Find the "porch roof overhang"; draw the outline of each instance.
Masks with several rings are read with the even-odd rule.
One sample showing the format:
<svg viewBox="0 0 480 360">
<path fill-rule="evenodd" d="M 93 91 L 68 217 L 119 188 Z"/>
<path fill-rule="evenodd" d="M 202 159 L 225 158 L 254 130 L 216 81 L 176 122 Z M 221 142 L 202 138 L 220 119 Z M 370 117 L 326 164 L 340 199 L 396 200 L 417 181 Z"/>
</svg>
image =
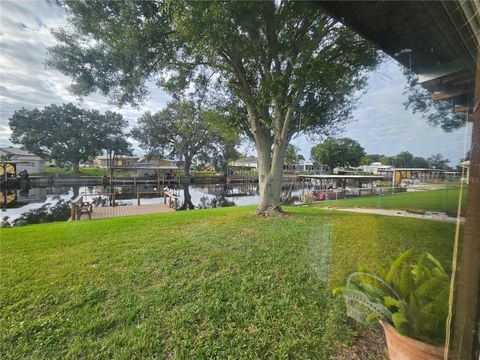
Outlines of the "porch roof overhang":
<svg viewBox="0 0 480 360">
<path fill-rule="evenodd" d="M 330 1 L 316 1 L 316 3 L 332 16 L 368 40 L 417 75 L 420 84 L 433 93 L 433 100 L 452 99 L 454 111 L 465 112 L 473 96 L 474 89 L 477 49 L 480 44 L 480 1 L 455 1 Z"/>
<path fill-rule="evenodd" d="M 143 165 L 135 166 L 137 165 L 128 166 L 116 165 L 112 165 L 107 167 L 108 169 L 115 170 L 177 170 L 180 168 L 176 166 L 158 166 L 152 165 L 153 166 Z"/>
<path fill-rule="evenodd" d="M 333 180 L 337 179 L 344 180 L 366 180 L 364 181 L 384 180 L 386 176 L 366 175 L 300 175 L 299 178 L 304 179 L 324 179 Z"/>
</svg>

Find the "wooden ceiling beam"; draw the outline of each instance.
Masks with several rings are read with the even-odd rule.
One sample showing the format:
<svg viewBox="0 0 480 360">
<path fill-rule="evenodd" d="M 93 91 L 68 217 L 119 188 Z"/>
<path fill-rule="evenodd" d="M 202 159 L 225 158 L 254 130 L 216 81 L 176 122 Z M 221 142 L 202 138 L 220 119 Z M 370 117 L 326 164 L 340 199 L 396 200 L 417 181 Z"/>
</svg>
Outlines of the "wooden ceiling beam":
<svg viewBox="0 0 480 360">
<path fill-rule="evenodd" d="M 463 95 L 472 93 L 472 89 L 473 90 L 471 86 L 461 86 L 457 87 L 453 87 L 445 91 L 439 91 L 435 92 L 432 94 L 432 98 L 434 101 L 443 100 Z"/>
<path fill-rule="evenodd" d="M 469 111 L 469 109 L 464 105 L 455 105 L 453 108 L 453 112 L 459 113 L 460 112 L 465 112 Z M 470 113 L 472 111 L 470 108 Z"/>
<path fill-rule="evenodd" d="M 470 70 L 466 70 L 459 72 L 442 77 L 436 78 L 420 83 L 420 84 L 431 91 L 435 91 L 437 88 L 446 87 L 454 85 L 459 85 L 468 83 L 472 83 L 472 90 L 473 86 L 474 79 L 472 78 L 472 74 Z"/>
</svg>

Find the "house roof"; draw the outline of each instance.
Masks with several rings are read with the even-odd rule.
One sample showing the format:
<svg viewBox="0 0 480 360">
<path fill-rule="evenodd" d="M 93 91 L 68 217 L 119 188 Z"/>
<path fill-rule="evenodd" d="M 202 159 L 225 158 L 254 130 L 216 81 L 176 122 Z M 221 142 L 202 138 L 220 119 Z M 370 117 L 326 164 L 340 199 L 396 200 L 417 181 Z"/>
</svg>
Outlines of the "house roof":
<svg viewBox="0 0 480 360">
<path fill-rule="evenodd" d="M 6 153 L 11 156 L 27 156 L 38 157 L 38 156 L 27 151 L 19 148 L 11 147 L 7 147 L 3 148 L 0 148 L 0 151 L 2 151 Z"/>
<path fill-rule="evenodd" d="M 258 159 L 255 157 L 246 157 L 244 158 L 238 159 L 229 163 L 229 166 L 233 167 L 256 167 L 258 162 Z M 252 164 L 256 164 L 254 165 L 252 166 Z"/>
<path fill-rule="evenodd" d="M 129 159 L 136 160 L 141 158 L 138 156 L 120 155 L 116 155 L 115 158 L 118 159 Z M 97 156 L 96 159 L 101 160 L 107 160 L 111 159 L 109 157 L 105 155 L 100 155 L 102 156 Z"/>
<path fill-rule="evenodd" d="M 21 155 L 14 155 L 10 156 L 10 161 L 13 162 L 32 161 L 45 161 L 45 160 L 38 156 L 34 155 L 25 155 L 27 156 Z"/>
<path fill-rule="evenodd" d="M 443 172 L 448 171 L 443 169 L 424 168 L 392 168 L 392 170 L 397 171 L 412 171 L 431 172 Z"/>
<path fill-rule="evenodd" d="M 242 158 L 235 160 L 235 162 L 242 163 L 256 162 L 258 161 L 257 157 L 244 157 L 246 158 Z"/>
<path fill-rule="evenodd" d="M 138 164 L 134 164 L 130 166 L 115 166 L 117 165 L 109 166 L 108 168 L 113 170 L 117 169 L 126 170 L 175 170 L 179 169 L 179 167 L 174 165 L 167 166 L 163 165 L 158 165 Z"/>
</svg>

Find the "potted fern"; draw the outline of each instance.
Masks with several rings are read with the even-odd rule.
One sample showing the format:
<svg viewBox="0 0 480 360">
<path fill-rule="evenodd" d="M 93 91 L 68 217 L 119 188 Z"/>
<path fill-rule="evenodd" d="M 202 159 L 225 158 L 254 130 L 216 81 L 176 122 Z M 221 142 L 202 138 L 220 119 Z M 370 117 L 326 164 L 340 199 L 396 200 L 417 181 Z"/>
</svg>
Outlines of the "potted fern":
<svg viewBox="0 0 480 360">
<path fill-rule="evenodd" d="M 334 289 L 334 293 L 343 295 L 347 305 L 347 315 L 362 323 L 367 325 L 379 320 L 385 332 L 388 349 L 391 360 L 413 360 L 419 359 L 430 360 L 443 359 L 444 347 L 445 327 L 448 311 L 449 277 L 438 260 L 428 253 L 416 256 L 412 249 L 403 253 L 391 264 L 390 268 L 386 270 L 379 268 L 373 271 L 365 266 L 358 271 L 349 275 L 346 286 Z"/>
</svg>

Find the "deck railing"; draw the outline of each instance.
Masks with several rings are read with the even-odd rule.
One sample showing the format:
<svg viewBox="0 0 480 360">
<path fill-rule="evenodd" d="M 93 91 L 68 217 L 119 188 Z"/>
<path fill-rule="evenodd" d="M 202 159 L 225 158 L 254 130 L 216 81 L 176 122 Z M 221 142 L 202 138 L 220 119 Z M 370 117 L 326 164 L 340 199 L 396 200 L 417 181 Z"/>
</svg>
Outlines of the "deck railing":
<svg viewBox="0 0 480 360">
<path fill-rule="evenodd" d="M 71 201 L 71 214 L 70 219 L 73 221 L 80 219 L 81 215 L 86 214 L 90 217 L 93 210 L 91 203 L 83 201 L 85 197 L 104 196 L 109 196 L 111 200 L 111 206 L 113 207 L 117 206 L 116 198 L 118 194 L 114 192 L 112 193 L 101 192 L 97 193 L 81 194 Z M 156 191 L 154 192 L 137 192 L 136 195 L 137 202 L 137 206 L 141 206 L 141 199 L 142 195 L 156 194 L 159 197 L 163 197 L 164 203 L 175 210 L 177 210 L 178 206 L 179 200 L 178 196 L 174 194 L 170 191 Z M 87 204 L 87 206 L 83 205 Z"/>
<path fill-rule="evenodd" d="M 163 192 L 164 198 L 164 204 L 167 204 L 167 198 L 169 207 L 174 209 L 177 210 L 178 206 L 178 197 L 170 192 L 169 191 L 165 191 Z"/>
</svg>

